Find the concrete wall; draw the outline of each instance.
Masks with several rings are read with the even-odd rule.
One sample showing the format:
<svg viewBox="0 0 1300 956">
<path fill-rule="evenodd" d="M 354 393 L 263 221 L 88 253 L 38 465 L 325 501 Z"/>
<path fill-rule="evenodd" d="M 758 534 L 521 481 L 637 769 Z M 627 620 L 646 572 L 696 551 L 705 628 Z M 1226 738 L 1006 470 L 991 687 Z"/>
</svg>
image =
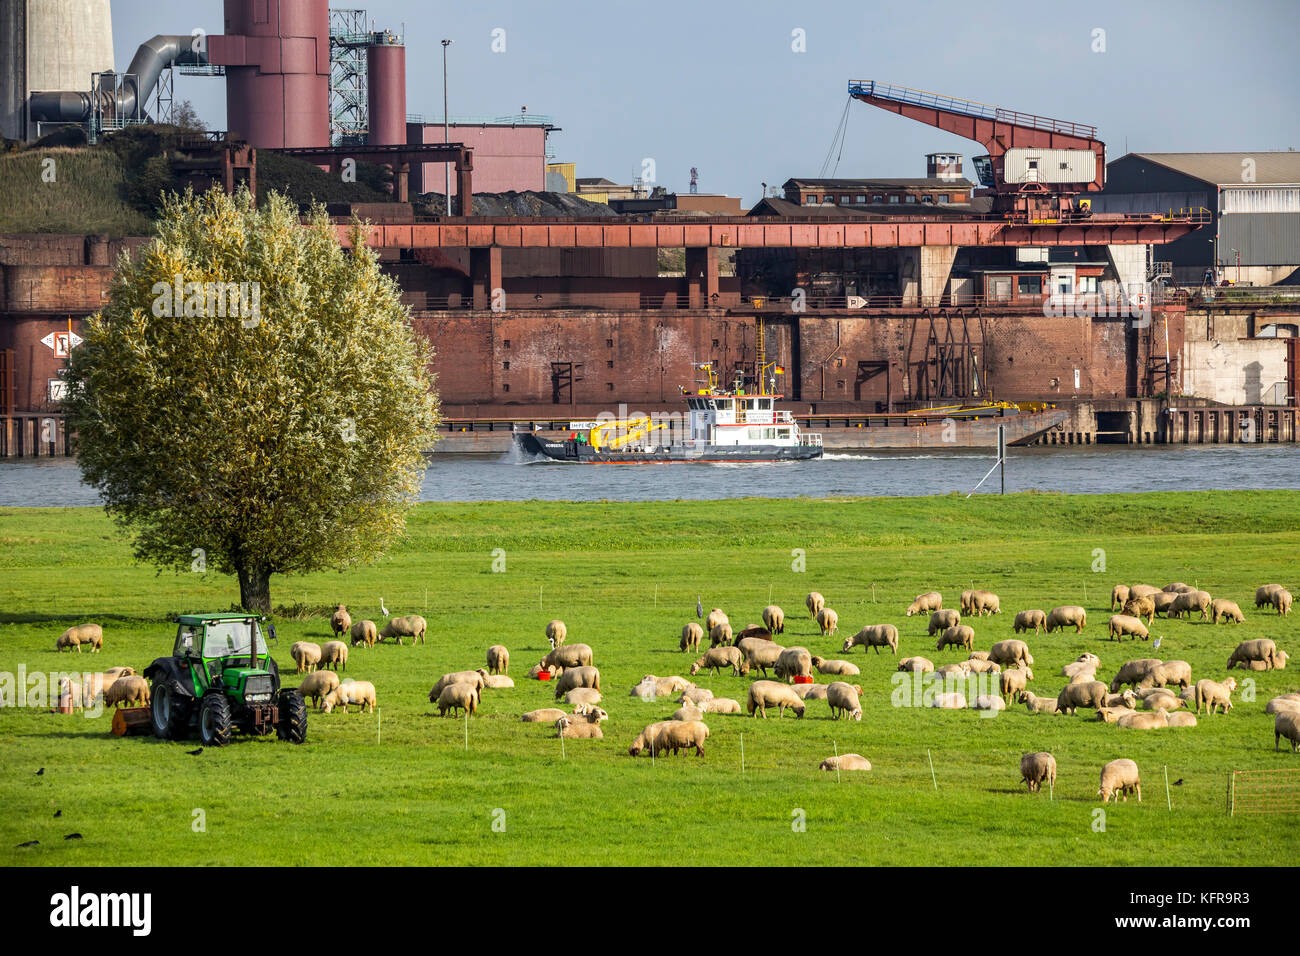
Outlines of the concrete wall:
<svg viewBox="0 0 1300 956">
<path fill-rule="evenodd" d="M 1281 404 L 1285 402 L 1288 340 L 1275 338 L 1250 338 L 1257 324 L 1266 324 L 1268 320 L 1248 312 L 1197 312 L 1187 314 L 1186 340 L 1182 350 L 1183 378 L 1183 394 L 1231 405 L 1262 404 Z"/>
</svg>

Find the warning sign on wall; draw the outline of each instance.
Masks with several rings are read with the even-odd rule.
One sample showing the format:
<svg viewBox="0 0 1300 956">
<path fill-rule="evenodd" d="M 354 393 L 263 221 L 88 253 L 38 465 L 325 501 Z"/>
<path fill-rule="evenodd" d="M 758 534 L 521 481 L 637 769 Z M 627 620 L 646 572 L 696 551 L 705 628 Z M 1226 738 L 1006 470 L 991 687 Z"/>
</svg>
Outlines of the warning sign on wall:
<svg viewBox="0 0 1300 956">
<path fill-rule="evenodd" d="M 70 349 L 82 343 L 83 339 L 74 332 L 53 332 L 46 335 L 41 342 L 54 351 L 55 357 L 62 358 L 69 357 Z"/>
</svg>

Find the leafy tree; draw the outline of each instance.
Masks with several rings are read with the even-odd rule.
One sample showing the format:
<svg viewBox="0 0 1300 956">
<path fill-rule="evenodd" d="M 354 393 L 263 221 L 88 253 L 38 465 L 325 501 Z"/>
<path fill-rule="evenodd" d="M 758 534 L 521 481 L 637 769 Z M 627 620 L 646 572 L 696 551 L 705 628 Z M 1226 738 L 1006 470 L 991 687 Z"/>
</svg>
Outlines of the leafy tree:
<svg viewBox="0 0 1300 956">
<path fill-rule="evenodd" d="M 172 124 L 185 131 L 194 133 L 206 131 L 207 127 L 190 101 L 188 99 L 173 107 Z"/>
<path fill-rule="evenodd" d="M 404 529 L 405 515 L 419 486 L 440 412 L 429 367 L 431 348 L 412 331 L 395 282 L 380 272 L 375 252 L 364 247 L 359 224 L 351 231 L 351 249 L 342 248 L 322 206 L 301 224 L 294 204 L 272 195 L 259 210 L 245 189 L 232 198 L 216 188 L 201 195 L 167 195 L 152 244 L 118 263 L 106 308 L 89 319 L 69 362 L 67 408 L 84 480 L 101 491 L 110 517 L 134 535 L 134 552 L 139 560 L 182 571 L 209 569 L 238 575 L 242 605 L 250 610 L 269 612 L 271 575 L 353 566 L 378 556 Z"/>
</svg>

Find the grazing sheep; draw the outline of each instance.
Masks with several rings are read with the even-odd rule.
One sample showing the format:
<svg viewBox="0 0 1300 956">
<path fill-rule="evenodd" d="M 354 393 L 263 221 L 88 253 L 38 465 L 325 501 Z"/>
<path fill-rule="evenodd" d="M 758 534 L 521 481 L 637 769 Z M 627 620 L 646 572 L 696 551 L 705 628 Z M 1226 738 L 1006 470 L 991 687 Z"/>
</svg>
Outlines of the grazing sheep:
<svg viewBox="0 0 1300 956">
<path fill-rule="evenodd" d="M 999 690 L 1003 697 L 1009 702 L 1013 696 L 1017 696 L 1026 689 L 1028 681 L 1033 679 L 1031 670 L 1018 668 L 1011 668 L 1001 672 L 999 676 Z"/>
<path fill-rule="evenodd" d="M 1139 771 L 1135 762 L 1130 759 L 1117 759 L 1106 764 L 1101 771 L 1098 795 L 1107 803 L 1114 794 L 1117 802 L 1121 795 L 1126 803 L 1129 792 L 1136 793 L 1137 799 L 1141 803 L 1141 793 Z"/>
<path fill-rule="evenodd" d="M 862 710 L 859 698 L 863 688 L 859 685 L 853 685 L 840 681 L 836 681 L 827 685 L 826 699 L 831 711 L 833 719 L 838 719 L 841 715 L 846 716 L 850 719 L 860 721 L 862 717 Z"/>
<path fill-rule="evenodd" d="M 821 631 L 822 636 L 826 636 L 830 634 L 835 633 L 838 629 L 838 614 L 832 609 L 824 607 L 817 612 L 816 619 Z"/>
<path fill-rule="evenodd" d="M 1000 613 L 1000 598 L 993 592 L 982 590 L 977 590 L 971 593 L 969 604 L 969 612 L 981 617 L 986 613 L 991 615 Z M 969 613 L 963 609 L 962 614 Z"/>
<path fill-rule="evenodd" d="M 828 660 L 814 655 L 811 659 L 812 666 L 824 675 L 855 676 L 860 675 L 860 670 L 857 665 L 845 660 Z"/>
<path fill-rule="evenodd" d="M 988 660 L 984 660 L 976 658 L 966 661 L 968 673 L 977 674 L 996 674 L 1000 673 L 1002 669 L 1001 665 L 994 661 Z"/>
<path fill-rule="evenodd" d="M 696 622 L 689 622 L 682 628 L 679 646 L 680 651 L 686 651 L 689 649 L 698 649 L 700 643 L 703 637 L 703 628 Z"/>
<path fill-rule="evenodd" d="M 602 693 L 592 688 L 582 687 L 569 690 L 565 695 L 565 703 L 572 705 L 594 705 L 599 704 L 602 698 Z"/>
<path fill-rule="evenodd" d="M 736 714 L 742 714 L 742 706 L 738 701 L 728 698 L 711 698 L 700 703 L 700 708 L 703 713 Z"/>
<path fill-rule="evenodd" d="M 767 707 L 774 706 L 779 708 L 779 717 L 783 717 L 785 709 L 789 708 L 800 718 L 804 717 L 805 703 L 788 685 L 768 680 L 760 680 L 752 683 L 749 687 L 747 697 L 747 712 L 751 717 L 757 714 L 765 719 Z"/>
<path fill-rule="evenodd" d="M 846 639 L 842 647 L 842 652 L 849 652 L 854 646 L 874 647 L 878 656 L 882 647 L 889 647 L 892 653 L 897 654 L 899 636 L 897 626 L 890 624 L 866 625 L 854 635 Z"/>
<path fill-rule="evenodd" d="M 1114 611 L 1123 607 L 1125 603 L 1129 600 L 1131 595 L 1130 588 L 1125 585 L 1120 584 L 1115 586 L 1112 591 L 1110 609 Z"/>
<path fill-rule="evenodd" d="M 988 653 L 988 659 L 1008 667 L 1015 666 L 1032 667 L 1034 660 L 1027 645 L 1023 640 L 1009 639 L 994 643 Z"/>
<path fill-rule="evenodd" d="M 1181 617 L 1185 614 L 1190 615 L 1192 611 L 1197 611 L 1201 620 L 1207 620 L 1212 597 L 1208 592 L 1199 591 L 1179 592 L 1166 615 L 1171 618 Z"/>
<path fill-rule="evenodd" d="M 1112 615 L 1108 622 L 1108 633 L 1115 641 L 1122 641 L 1123 635 L 1130 635 L 1135 639 L 1140 638 L 1144 640 L 1149 640 L 1149 631 L 1139 618 L 1127 614 Z"/>
<path fill-rule="evenodd" d="M 352 625 L 352 621 L 345 605 L 340 604 L 333 613 L 330 620 L 332 635 L 336 638 L 340 638 L 346 633 L 350 633 Z"/>
<path fill-rule="evenodd" d="M 603 731 L 598 722 L 589 721 L 581 718 L 565 715 L 555 720 L 556 737 L 568 739 L 603 739 Z"/>
<path fill-rule="evenodd" d="M 904 671 L 910 671 L 914 673 L 926 673 L 933 672 L 935 668 L 932 662 L 922 657 L 916 656 L 906 658 L 900 661 L 897 670 L 901 672 Z"/>
<path fill-rule="evenodd" d="M 1220 619 L 1237 623 L 1244 623 L 1244 616 L 1237 603 L 1224 599 L 1213 599 L 1210 604 L 1210 615 L 1212 623 L 1218 624 Z"/>
<path fill-rule="evenodd" d="M 871 771 L 871 764 L 867 759 L 856 753 L 843 754 L 845 755 L 832 756 L 823 760 L 819 766 L 820 771 Z"/>
<path fill-rule="evenodd" d="M 71 626 L 65 630 L 56 641 L 56 650 L 61 650 L 65 648 L 75 648 L 80 654 L 80 645 L 84 643 L 91 645 L 92 653 L 102 648 L 103 635 L 101 626 L 93 623 Z"/>
<path fill-rule="evenodd" d="M 1033 793 L 1041 791 L 1042 782 L 1047 782 L 1050 788 L 1054 788 L 1057 770 L 1055 758 L 1050 752 L 1037 752 L 1024 755 L 1020 761 L 1020 770 L 1023 782 L 1027 784 L 1029 792 Z"/>
<path fill-rule="evenodd" d="M 424 644 L 427 625 L 425 618 L 419 615 L 409 615 L 391 619 L 378 634 L 380 640 L 391 637 L 396 637 L 398 644 L 401 645 L 403 636 L 411 636 L 413 645 L 417 642 Z"/>
<path fill-rule="evenodd" d="M 1274 722 L 1275 734 L 1275 752 L 1279 749 L 1280 741 L 1284 736 L 1289 742 L 1293 752 L 1300 752 L 1300 714 L 1288 711 L 1276 713 Z"/>
<path fill-rule="evenodd" d="M 556 682 L 555 693 L 555 698 L 559 698 L 572 689 L 580 687 L 587 687 L 600 691 L 600 677 L 598 668 L 589 665 L 566 669 Z"/>
<path fill-rule="evenodd" d="M 312 642 L 298 641 L 291 646 L 290 652 L 297 665 L 297 674 L 315 670 L 321 661 L 322 651 L 320 646 Z"/>
<path fill-rule="evenodd" d="M 1000 696 L 994 695 L 978 695 L 975 700 L 972 706 L 975 710 L 993 711 L 993 712 L 1005 710 L 1006 705 L 1004 701 Z"/>
<path fill-rule="evenodd" d="M 1086 625 L 1086 610 L 1079 606 L 1057 606 L 1048 615 L 1045 625 L 1046 632 L 1050 633 L 1058 629 L 1063 630 L 1069 626 L 1074 626 L 1077 633 L 1081 632 Z"/>
<path fill-rule="evenodd" d="M 1204 679 L 1197 681 L 1195 688 L 1196 713 L 1200 713 L 1203 705 L 1207 707 L 1210 714 L 1214 714 L 1216 706 L 1221 707 L 1224 714 L 1233 707 L 1229 696 L 1237 688 L 1237 680 L 1233 677 L 1228 677 L 1225 681 L 1220 682 Z"/>
<path fill-rule="evenodd" d="M 132 675 L 117 678 L 103 691 L 103 703 L 106 708 L 110 706 L 119 707 L 124 704 L 135 704 L 147 706 L 152 702 L 149 686 L 144 677 Z"/>
<path fill-rule="evenodd" d="M 961 620 L 959 612 L 953 609 L 940 609 L 930 614 L 928 629 L 928 635 L 933 636 L 937 633 L 951 627 L 958 626 Z"/>
<path fill-rule="evenodd" d="M 948 646 L 956 646 L 961 647 L 969 651 L 973 648 L 974 634 L 973 628 L 967 625 L 957 624 L 946 628 L 939 638 L 936 644 L 936 650 L 941 650 Z"/>
<path fill-rule="evenodd" d="M 1143 584 L 1130 585 L 1130 597 L 1137 597 L 1150 596 L 1159 593 L 1160 589 L 1155 588 L 1151 586 Z"/>
<path fill-rule="evenodd" d="M 960 692 L 937 693 L 932 699 L 930 706 L 934 708 L 945 709 L 964 709 L 968 706 L 965 696 Z"/>
<path fill-rule="evenodd" d="M 812 660 L 810 652 L 805 648 L 796 646 L 783 649 L 778 657 L 773 669 L 774 676 L 781 679 L 791 679 L 795 677 L 810 677 L 812 669 Z"/>
<path fill-rule="evenodd" d="M 346 714 L 351 704 L 358 704 L 361 712 L 374 712 L 377 701 L 376 691 L 373 683 L 366 681 L 349 681 L 341 684 L 322 699 L 321 708 L 324 713 L 331 713 L 334 707 L 341 706 Z"/>
<path fill-rule="evenodd" d="M 297 689 L 304 699 L 310 699 L 313 704 L 319 706 L 322 698 L 340 685 L 340 679 L 334 671 L 322 670 L 307 675 L 302 680 Z"/>
<path fill-rule="evenodd" d="M 942 597 L 939 591 L 931 591 L 918 595 L 906 611 L 906 616 L 910 617 L 915 614 L 937 611 L 942 608 Z"/>
<path fill-rule="evenodd" d="M 709 634 L 711 642 L 711 647 L 717 647 L 721 645 L 730 645 L 733 638 L 733 630 L 729 623 L 724 621 L 715 625 L 710 629 Z"/>
<path fill-rule="evenodd" d="M 1263 607 L 1273 607 L 1272 595 L 1277 591 L 1282 590 L 1283 586 L 1279 584 L 1270 584 L 1259 587 L 1256 592 L 1255 599 L 1255 605 L 1257 609 Z"/>
<path fill-rule="evenodd" d="M 1174 660 L 1163 662 L 1152 667 L 1146 676 L 1136 685 L 1143 688 L 1152 687 L 1164 687 L 1175 684 L 1184 689 L 1191 685 L 1191 666 L 1187 661 Z"/>
<path fill-rule="evenodd" d="M 1027 705 L 1028 711 L 1032 714 L 1057 714 L 1057 699 L 1050 697 L 1038 697 L 1030 691 L 1026 690 L 1020 693 L 1019 701 Z"/>
<path fill-rule="evenodd" d="M 721 609 L 715 608 L 710 611 L 705 620 L 704 629 L 705 633 L 712 633 L 715 627 L 721 624 L 729 624 L 729 618 Z"/>
<path fill-rule="evenodd" d="M 630 755 L 634 757 L 647 750 L 653 755 L 657 755 L 662 749 L 658 743 L 660 732 L 673 721 L 663 721 L 647 725 L 634 740 L 628 751 Z"/>
<path fill-rule="evenodd" d="M 829 685 L 823 684 L 797 684 L 792 686 L 795 693 L 801 700 L 825 700 L 827 697 L 827 689 Z"/>
<path fill-rule="evenodd" d="M 753 669 L 758 669 L 765 677 L 770 669 L 775 673 L 775 668 L 781 656 L 787 648 L 768 642 L 764 642 L 759 645 L 748 645 L 743 649 L 745 654 L 745 663 L 741 666 L 741 675 L 747 674 Z M 811 666 L 811 657 L 808 664 Z"/>
<path fill-rule="evenodd" d="M 1166 725 L 1171 728 L 1176 727 L 1195 727 L 1198 723 L 1196 716 L 1193 713 L 1185 712 L 1166 713 Z"/>
<path fill-rule="evenodd" d="M 484 682 L 484 689 L 511 689 L 515 687 L 515 683 L 510 677 L 503 675 L 489 674 L 485 668 L 480 668 L 479 673 L 483 676 Z"/>
<path fill-rule="evenodd" d="M 781 607 L 774 605 L 769 605 L 762 610 L 762 619 L 766 627 L 774 634 L 780 634 L 784 632 L 784 612 Z"/>
<path fill-rule="evenodd" d="M 1131 660 L 1123 664 L 1112 681 L 1109 688 L 1111 692 L 1118 692 L 1121 686 L 1127 684 L 1136 688 L 1154 667 L 1163 662 L 1158 659 L 1140 659 L 1138 660 Z"/>
<path fill-rule="evenodd" d="M 1292 595 L 1284 587 L 1272 593 L 1272 605 L 1278 612 L 1280 616 L 1288 616 L 1293 602 Z"/>
<path fill-rule="evenodd" d="M 1059 713 L 1074 714 L 1078 707 L 1103 707 L 1107 691 L 1106 685 L 1098 680 L 1085 683 L 1075 683 L 1067 685 L 1059 694 L 1057 700 L 1057 708 Z"/>
<path fill-rule="evenodd" d="M 476 713 L 480 699 L 478 690 L 474 685 L 467 683 L 454 683 L 443 688 L 436 702 L 440 716 L 446 716 L 449 710 L 454 717 L 457 710 L 463 711 L 466 715 Z"/>
<path fill-rule="evenodd" d="M 1188 585 L 1183 582 L 1173 582 L 1163 587 L 1162 591 L 1166 593 L 1179 593 L 1187 591 L 1196 590 L 1194 587 Z"/>
<path fill-rule="evenodd" d="M 545 628 L 545 636 L 553 649 L 560 647 L 564 644 L 567 636 L 567 628 L 564 621 L 556 619 L 548 622 Z"/>
<path fill-rule="evenodd" d="M 702 711 L 693 705 L 685 704 L 676 710 L 670 719 L 674 721 L 697 721 L 701 719 L 703 715 Z"/>
<path fill-rule="evenodd" d="M 819 613 L 825 606 L 825 598 L 821 593 L 813 591 L 806 596 L 805 605 L 809 612 L 812 619 L 816 620 Z"/>
<path fill-rule="evenodd" d="M 581 643 L 561 647 L 558 646 L 542 658 L 539 663 L 542 668 L 554 667 L 558 675 L 566 669 L 581 666 L 591 666 L 593 662 L 593 651 L 589 645 Z"/>
<path fill-rule="evenodd" d="M 1294 694 L 1288 694 L 1270 699 L 1266 705 L 1265 713 L 1271 715 L 1282 712 L 1294 712 L 1300 714 L 1300 695 Z"/>
<path fill-rule="evenodd" d="M 493 645 L 487 649 L 486 660 L 490 674 L 508 674 L 509 660 L 509 651 L 504 645 Z"/>
<path fill-rule="evenodd" d="M 694 748 L 698 757 L 702 757 L 704 753 L 704 742 L 710 734 L 709 728 L 702 721 L 668 721 L 658 733 L 656 744 L 660 753 L 670 751 L 674 754 Z"/>
<path fill-rule="evenodd" d="M 721 646 L 710 649 L 692 664 L 689 672 L 693 677 L 701 670 L 709 670 L 716 674 L 723 668 L 730 667 L 734 676 L 739 674 L 744 658 L 740 650 L 732 646 Z"/>
<path fill-rule="evenodd" d="M 698 707 L 703 702 L 713 698 L 714 694 L 710 689 L 692 686 L 685 689 L 677 699 L 676 703 L 690 703 Z"/>
<path fill-rule="evenodd" d="M 1244 641 L 1240 643 L 1230 656 L 1227 662 L 1226 669 L 1230 670 L 1238 666 L 1248 669 L 1257 669 L 1248 666 L 1253 663 L 1260 663 L 1264 665 L 1261 669 L 1284 669 L 1288 655 L 1278 650 L 1276 644 L 1272 639 L 1263 638 Z"/>
<path fill-rule="evenodd" d="M 321 647 L 321 654 L 320 667 L 333 669 L 337 671 L 341 665 L 343 670 L 346 671 L 349 649 L 347 643 L 340 641 L 329 641 Z"/>
<path fill-rule="evenodd" d="M 352 646 L 363 644 L 367 647 L 373 647 L 378 641 L 378 630 L 375 622 L 368 620 L 362 620 L 352 624 L 349 632 Z"/>
<path fill-rule="evenodd" d="M 1123 616 L 1129 616 L 1136 619 L 1146 618 L 1148 626 L 1152 625 L 1155 611 L 1155 604 L 1153 595 L 1142 597 L 1132 597 L 1123 605 Z"/>
<path fill-rule="evenodd" d="M 755 637 L 737 637 L 732 646 L 740 650 L 743 655 L 747 655 L 750 649 L 755 647 L 766 648 L 777 646 L 771 639 L 767 639 Z"/>
<path fill-rule="evenodd" d="M 1013 623 L 1013 632 L 1018 633 L 1032 630 L 1036 633 L 1045 629 L 1046 613 L 1039 609 L 1030 609 L 1017 613 Z"/>
<path fill-rule="evenodd" d="M 524 713 L 520 718 L 522 722 L 539 722 L 552 723 L 561 718 L 568 716 L 563 710 L 556 708 L 544 708 Z"/>
<path fill-rule="evenodd" d="M 1121 716 L 1117 722 L 1117 726 L 1124 729 L 1160 729 L 1168 726 L 1168 720 L 1166 715 L 1162 710 L 1153 712 L 1136 712 Z"/>
</svg>

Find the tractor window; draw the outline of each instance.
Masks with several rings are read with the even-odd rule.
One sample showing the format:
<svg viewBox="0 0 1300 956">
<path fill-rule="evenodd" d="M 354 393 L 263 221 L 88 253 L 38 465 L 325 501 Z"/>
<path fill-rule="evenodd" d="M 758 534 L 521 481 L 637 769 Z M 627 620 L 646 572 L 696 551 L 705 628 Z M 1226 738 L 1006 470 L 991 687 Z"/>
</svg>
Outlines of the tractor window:
<svg viewBox="0 0 1300 956">
<path fill-rule="evenodd" d="M 256 622 L 251 621 L 209 622 L 205 634 L 203 656 L 207 658 L 224 657 L 248 654 L 254 637 L 256 641 L 256 654 L 262 655 L 267 653 L 266 646 Z"/>
<path fill-rule="evenodd" d="M 176 644 L 173 652 L 175 656 L 190 657 L 198 656 L 200 639 L 199 630 L 190 625 L 181 625 L 178 629 Z"/>
</svg>

